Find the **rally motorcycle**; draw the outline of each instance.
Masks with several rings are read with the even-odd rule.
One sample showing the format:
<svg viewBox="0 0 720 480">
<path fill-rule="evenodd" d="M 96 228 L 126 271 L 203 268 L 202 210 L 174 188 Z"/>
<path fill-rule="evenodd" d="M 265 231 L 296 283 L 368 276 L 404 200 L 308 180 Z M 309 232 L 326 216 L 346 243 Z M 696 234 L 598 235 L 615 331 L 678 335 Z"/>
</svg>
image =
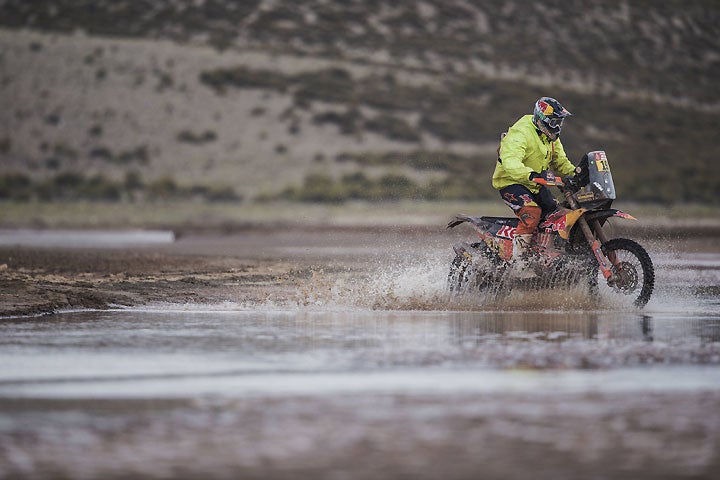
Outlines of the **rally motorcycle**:
<svg viewBox="0 0 720 480">
<path fill-rule="evenodd" d="M 446 225 L 449 230 L 463 223 L 470 223 L 479 238 L 472 242 L 462 242 L 453 246 L 455 257 L 451 265 L 448 281 L 449 290 L 456 293 L 472 291 L 506 293 L 515 288 L 544 288 L 569 287 L 579 284 L 586 285 L 588 293 L 594 297 L 614 296 L 631 301 L 637 307 L 645 307 L 653 291 L 655 278 L 652 260 L 644 248 L 633 240 L 622 238 L 609 238 L 604 227 L 609 218 L 636 220 L 631 215 L 610 207 L 616 195 L 608 160 L 604 151 L 592 151 L 582 157 L 574 178 L 537 182 L 557 187 L 565 198 L 559 208 L 542 219 L 525 254 L 525 263 L 535 271 L 533 277 L 520 279 L 510 276 L 513 239 L 518 222 L 518 218 L 458 215 Z"/>
</svg>

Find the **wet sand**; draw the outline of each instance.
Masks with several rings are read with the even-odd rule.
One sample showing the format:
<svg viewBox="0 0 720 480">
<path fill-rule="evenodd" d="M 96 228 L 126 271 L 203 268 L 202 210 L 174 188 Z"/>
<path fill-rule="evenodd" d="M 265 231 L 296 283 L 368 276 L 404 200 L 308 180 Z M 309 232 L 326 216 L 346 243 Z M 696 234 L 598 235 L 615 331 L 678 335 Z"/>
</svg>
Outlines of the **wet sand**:
<svg viewBox="0 0 720 480">
<path fill-rule="evenodd" d="M 392 260 L 392 255 L 405 254 L 411 249 L 437 248 L 443 261 L 450 251 L 453 236 L 439 229 L 419 228 L 389 229 L 331 227 L 273 229 L 258 227 L 231 233 L 204 232 L 183 233 L 173 244 L 124 247 L 74 248 L 70 246 L 0 246 L 0 316 L 36 315 L 76 309 L 104 309 L 114 306 L 135 306 L 163 302 L 172 304 L 234 302 L 262 304 L 270 299 L 277 304 L 297 300 L 308 280 L 321 271 L 326 276 L 347 276 L 367 265 L 367 261 L 384 262 Z"/>
<path fill-rule="evenodd" d="M 36 315 L 75 309 L 104 309 L 114 306 L 135 306 L 159 302 L 180 303 L 214 303 L 233 299 L 242 296 L 250 300 L 260 300 L 270 291 L 291 288 L 293 279 L 303 273 L 281 262 L 254 260 L 221 256 L 189 255 L 171 254 L 152 249 L 78 250 L 66 249 L 0 248 L 0 263 L 7 265 L 0 273 L 0 316 Z"/>
</svg>

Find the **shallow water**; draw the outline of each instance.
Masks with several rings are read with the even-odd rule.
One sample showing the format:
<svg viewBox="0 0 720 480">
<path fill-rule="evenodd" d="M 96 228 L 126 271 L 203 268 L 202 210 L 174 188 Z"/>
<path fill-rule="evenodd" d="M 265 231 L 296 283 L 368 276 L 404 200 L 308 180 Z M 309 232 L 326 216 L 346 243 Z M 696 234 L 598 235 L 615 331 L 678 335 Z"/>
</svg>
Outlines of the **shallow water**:
<svg viewBox="0 0 720 480">
<path fill-rule="evenodd" d="M 591 391 L 597 378 L 603 378 L 603 389 L 681 388 L 677 381 L 679 367 L 685 383 L 699 389 L 720 389 L 720 369 L 708 369 L 703 366 L 720 364 L 720 314 L 695 315 L 580 312 L 444 312 L 312 311 L 294 312 L 204 311 L 196 308 L 191 310 L 84 312 L 62 314 L 29 321 L 4 321 L 0 352 L 0 397 L 75 398 L 162 398 L 220 396 L 267 394 L 330 394 L 352 392 L 406 393 L 411 392 L 482 392 L 509 389 Z M 506 374 L 506 369 L 536 369 L 527 385 Z M 652 371 L 653 386 L 644 385 L 649 365 L 662 366 Z M 627 381 L 634 378 L 640 383 L 628 386 Z"/>
<path fill-rule="evenodd" d="M 320 271 L 306 282 L 294 302 L 249 304 L 240 301 L 214 305 L 159 305 L 127 310 L 64 313 L 45 317 L 1 320 L 0 330 L 0 477 L 147 478 L 291 478 L 467 477 L 526 478 L 529 471 L 537 478 L 710 478 L 720 463 L 720 253 L 651 251 L 657 270 L 657 291 L 643 311 L 606 303 L 586 309 L 578 292 L 519 292 L 498 302 L 484 303 L 477 298 L 449 299 L 443 290 L 447 264 L 435 251 L 374 261 L 347 276 Z"/>
<path fill-rule="evenodd" d="M 0 246 L 17 246 L 55 248 L 59 247 L 86 248 L 114 248 L 145 245 L 170 244 L 176 239 L 173 231 L 151 230 L 115 230 L 109 231 L 87 230 L 60 230 L 0 229 Z"/>
</svg>

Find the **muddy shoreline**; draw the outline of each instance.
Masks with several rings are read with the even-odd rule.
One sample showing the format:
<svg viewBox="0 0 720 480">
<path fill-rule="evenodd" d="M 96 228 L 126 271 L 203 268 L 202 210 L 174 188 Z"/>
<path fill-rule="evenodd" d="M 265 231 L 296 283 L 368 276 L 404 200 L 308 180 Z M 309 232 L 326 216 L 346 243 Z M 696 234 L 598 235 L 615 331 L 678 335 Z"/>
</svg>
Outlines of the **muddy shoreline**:
<svg viewBox="0 0 720 480">
<path fill-rule="evenodd" d="M 5 265 L 0 273 L 0 317 L 42 315 L 64 310 L 83 309 L 105 309 L 115 306 L 137 306 L 152 303 L 213 303 L 238 300 L 257 301 L 283 289 L 292 291 L 294 281 L 307 273 L 282 262 L 221 256 L 170 254 L 155 250 L 134 251 L 129 249 L 101 250 L 50 249 L 6 247 L 0 249 L 0 265 Z"/>
<path fill-rule="evenodd" d="M 189 226 L 172 230 L 176 241 L 163 245 L 92 248 L 74 248 L 66 246 L 26 246 L 0 245 L 0 317 L 35 316 L 76 309 L 102 309 L 164 303 L 175 304 L 210 304 L 226 302 L 253 305 L 272 301 L 281 304 L 287 301 L 297 301 L 298 291 L 314 271 L 340 269 L 346 272 L 356 267 L 371 254 L 383 255 L 407 239 L 416 244 L 426 238 L 444 234 L 442 229 L 403 227 L 391 230 L 373 227 L 351 227 L 314 226 L 282 228 L 268 224 L 258 225 L 219 225 L 202 229 Z M 365 250 L 366 255 L 337 253 L 338 248 Z"/>
</svg>

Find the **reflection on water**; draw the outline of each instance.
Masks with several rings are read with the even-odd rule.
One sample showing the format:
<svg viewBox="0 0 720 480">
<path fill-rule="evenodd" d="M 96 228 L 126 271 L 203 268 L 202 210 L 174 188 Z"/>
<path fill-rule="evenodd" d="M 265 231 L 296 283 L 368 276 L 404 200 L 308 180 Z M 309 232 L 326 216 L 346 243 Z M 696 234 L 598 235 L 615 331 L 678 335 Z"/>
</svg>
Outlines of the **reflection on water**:
<svg viewBox="0 0 720 480">
<path fill-rule="evenodd" d="M 149 230 L 119 230 L 111 231 L 89 230 L 16 230 L 0 229 L 0 245 L 5 246 L 45 247 L 100 248 L 114 248 L 145 245 L 168 244 L 175 241 L 175 234 L 171 231 Z"/>
<path fill-rule="evenodd" d="M 716 445 L 720 444 L 720 315 L 697 315 L 579 312 L 206 311 L 188 310 L 86 312 L 0 321 L 0 478 L 327 478 L 341 472 L 343 478 L 459 478 L 484 477 L 483 472 L 500 472 L 498 478 L 526 478 L 528 467 L 547 473 L 547 478 L 591 477 L 602 471 L 610 478 L 704 477 L 720 468 Z"/>
<path fill-rule="evenodd" d="M 616 369 L 651 365 L 680 366 L 720 364 L 720 315 L 681 317 L 670 315 L 609 312 L 491 312 L 293 311 L 256 312 L 246 311 L 124 311 L 68 313 L 36 319 L 5 320 L 0 325 L 0 396 L 75 396 L 87 394 L 106 396 L 121 393 L 132 381 L 136 395 L 176 396 L 186 389 L 201 392 L 241 394 L 249 374 L 264 376 L 253 388 L 274 382 L 279 374 L 286 383 L 289 375 L 354 374 L 392 371 L 404 378 L 397 390 L 425 384 L 423 369 L 443 369 L 447 378 L 452 371 L 461 387 L 465 381 L 456 374 L 476 376 L 498 369 L 532 369 L 540 371 Z M 373 390 L 372 375 L 356 388 Z M 669 371 L 666 379 L 670 384 L 674 374 Z M 223 380 L 208 382 L 207 377 Z"/>
<path fill-rule="evenodd" d="M 478 318 L 470 319 L 459 319 L 454 322 L 460 341 L 464 341 L 469 337 L 475 337 L 480 344 L 488 334 L 504 335 L 509 341 L 513 338 L 522 339 L 526 336 L 549 341 L 562 341 L 579 338 L 590 340 L 606 340 L 610 339 L 629 342 L 640 340 L 651 342 L 655 340 L 671 342 L 699 340 L 700 344 L 716 342 L 720 341 L 720 317 L 676 318 L 664 318 L 660 315 L 639 314 L 606 314 L 592 313 L 542 314 L 522 312 L 523 313 L 487 313 Z"/>
</svg>

